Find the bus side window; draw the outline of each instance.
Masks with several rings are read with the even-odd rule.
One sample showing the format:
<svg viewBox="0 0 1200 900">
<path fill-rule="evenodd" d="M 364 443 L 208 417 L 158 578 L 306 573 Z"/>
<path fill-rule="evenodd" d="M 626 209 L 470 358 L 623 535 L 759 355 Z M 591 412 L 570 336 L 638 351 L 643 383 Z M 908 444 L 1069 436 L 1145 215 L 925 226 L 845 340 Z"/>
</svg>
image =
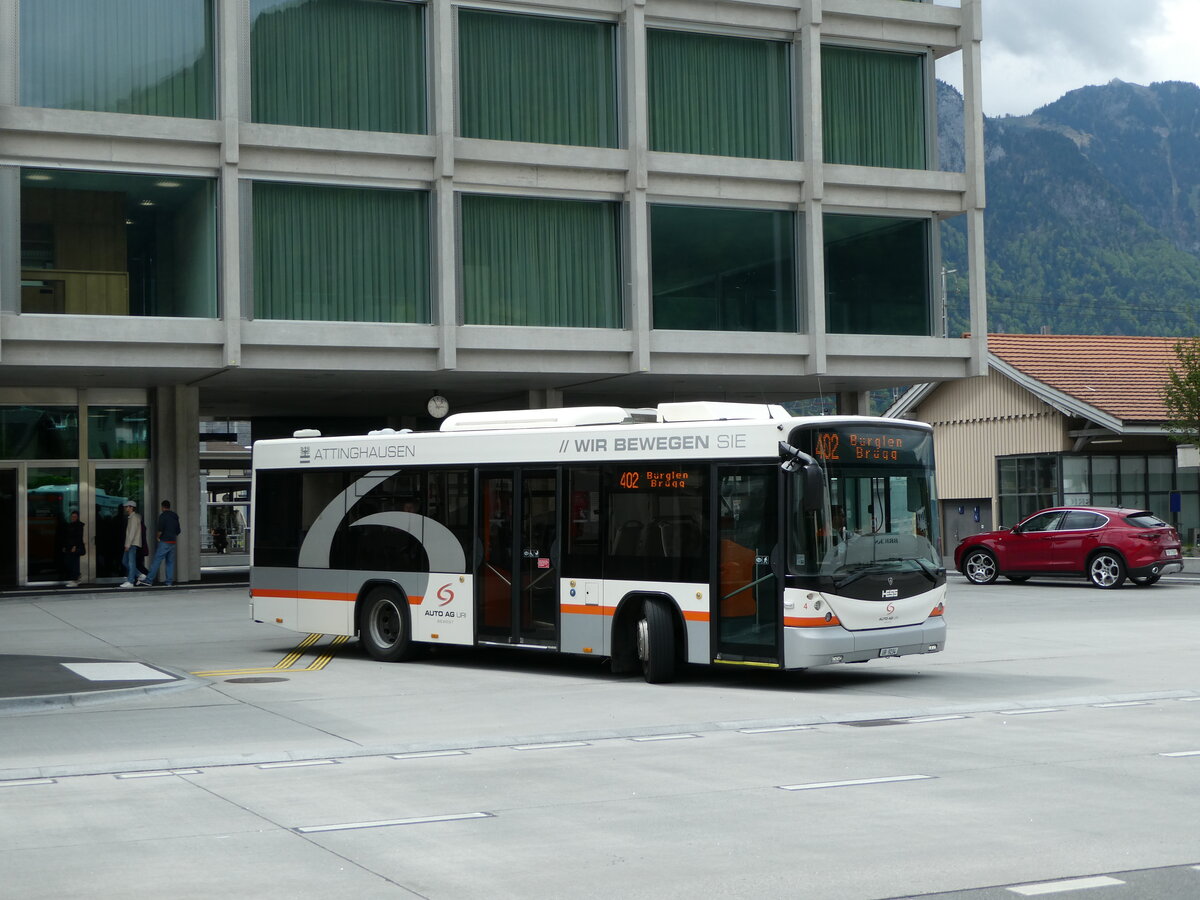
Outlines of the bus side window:
<svg viewBox="0 0 1200 900">
<path fill-rule="evenodd" d="M 602 549 L 601 526 L 603 519 L 601 514 L 600 473 L 598 467 L 568 468 L 567 473 L 566 495 L 569 500 L 563 513 L 566 519 L 563 531 L 565 552 L 561 561 L 562 575 L 569 577 L 600 578 L 602 573 L 601 554 Z"/>
</svg>

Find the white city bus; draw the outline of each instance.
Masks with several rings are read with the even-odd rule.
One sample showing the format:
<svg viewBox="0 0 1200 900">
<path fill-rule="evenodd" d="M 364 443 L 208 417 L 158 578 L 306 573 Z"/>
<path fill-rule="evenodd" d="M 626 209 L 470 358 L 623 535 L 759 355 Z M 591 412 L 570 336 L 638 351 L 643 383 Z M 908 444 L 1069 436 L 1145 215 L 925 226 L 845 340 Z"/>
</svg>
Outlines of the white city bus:
<svg viewBox="0 0 1200 900">
<path fill-rule="evenodd" d="M 615 673 L 641 670 L 649 682 L 671 681 L 680 663 L 760 666 L 791 670 L 943 650 L 945 577 L 937 532 L 932 431 L 926 424 L 848 415 L 797 418 L 775 405 L 694 402 L 664 404 L 649 410 L 596 407 L 458 414 L 448 417 L 436 433 L 382 431 L 354 437 L 322 437 L 315 431 L 299 431 L 293 439 L 258 441 L 253 451 L 252 619 L 307 633 L 358 636 L 367 654 L 378 660 L 406 660 L 427 645 L 504 646 L 608 658 Z"/>
</svg>

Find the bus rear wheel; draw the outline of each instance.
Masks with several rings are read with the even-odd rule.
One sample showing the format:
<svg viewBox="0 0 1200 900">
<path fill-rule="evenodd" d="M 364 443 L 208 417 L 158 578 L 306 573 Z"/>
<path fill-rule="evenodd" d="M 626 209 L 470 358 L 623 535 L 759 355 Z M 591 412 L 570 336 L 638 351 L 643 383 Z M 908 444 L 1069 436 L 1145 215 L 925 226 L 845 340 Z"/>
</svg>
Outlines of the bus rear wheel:
<svg viewBox="0 0 1200 900">
<path fill-rule="evenodd" d="M 674 680 L 676 671 L 676 646 L 675 635 L 671 614 L 661 600 L 649 599 L 644 602 L 642 616 L 637 623 L 637 654 L 641 664 L 644 678 L 649 683 L 666 683 Z"/>
<path fill-rule="evenodd" d="M 360 625 L 360 642 L 369 656 L 376 660 L 387 662 L 401 661 L 412 658 L 414 650 L 411 634 L 408 605 L 394 588 L 380 586 L 372 589 L 363 601 Z"/>
</svg>

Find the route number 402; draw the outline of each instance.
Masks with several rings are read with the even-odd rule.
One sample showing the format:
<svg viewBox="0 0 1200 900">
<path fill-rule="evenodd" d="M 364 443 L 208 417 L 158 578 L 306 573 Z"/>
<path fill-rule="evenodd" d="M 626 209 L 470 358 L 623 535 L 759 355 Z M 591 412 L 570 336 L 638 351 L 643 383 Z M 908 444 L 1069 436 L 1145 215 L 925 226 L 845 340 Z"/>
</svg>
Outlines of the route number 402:
<svg viewBox="0 0 1200 900">
<path fill-rule="evenodd" d="M 839 459 L 839 448 L 840 436 L 833 433 L 825 433 L 823 432 L 818 434 L 816 443 L 813 454 L 826 460 L 835 460 Z"/>
</svg>

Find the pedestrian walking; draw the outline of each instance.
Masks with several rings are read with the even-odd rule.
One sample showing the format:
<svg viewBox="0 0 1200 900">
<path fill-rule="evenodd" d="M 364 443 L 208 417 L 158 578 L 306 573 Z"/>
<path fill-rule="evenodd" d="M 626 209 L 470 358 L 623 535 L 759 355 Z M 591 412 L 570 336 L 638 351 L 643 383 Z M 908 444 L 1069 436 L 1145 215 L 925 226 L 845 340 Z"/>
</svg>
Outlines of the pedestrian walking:
<svg viewBox="0 0 1200 900">
<path fill-rule="evenodd" d="M 165 563 L 164 576 L 166 586 L 170 587 L 174 585 L 177 543 L 181 530 L 179 517 L 171 508 L 170 500 L 162 500 L 161 511 L 157 521 L 156 548 L 147 575 L 138 581 L 138 585 L 153 585 L 161 563 Z"/>
<path fill-rule="evenodd" d="M 85 524 L 81 521 L 77 510 L 71 510 L 69 520 L 64 538 L 63 551 L 66 566 L 67 582 L 67 587 L 77 587 L 80 579 L 81 568 L 80 559 L 86 552 Z"/>
<path fill-rule="evenodd" d="M 128 499 L 123 505 L 127 517 L 124 542 L 123 563 L 127 573 L 127 580 L 119 586 L 123 588 L 133 588 L 135 584 L 141 577 L 137 564 L 138 551 L 143 542 L 143 529 L 141 517 L 137 512 L 137 502 Z"/>
</svg>

